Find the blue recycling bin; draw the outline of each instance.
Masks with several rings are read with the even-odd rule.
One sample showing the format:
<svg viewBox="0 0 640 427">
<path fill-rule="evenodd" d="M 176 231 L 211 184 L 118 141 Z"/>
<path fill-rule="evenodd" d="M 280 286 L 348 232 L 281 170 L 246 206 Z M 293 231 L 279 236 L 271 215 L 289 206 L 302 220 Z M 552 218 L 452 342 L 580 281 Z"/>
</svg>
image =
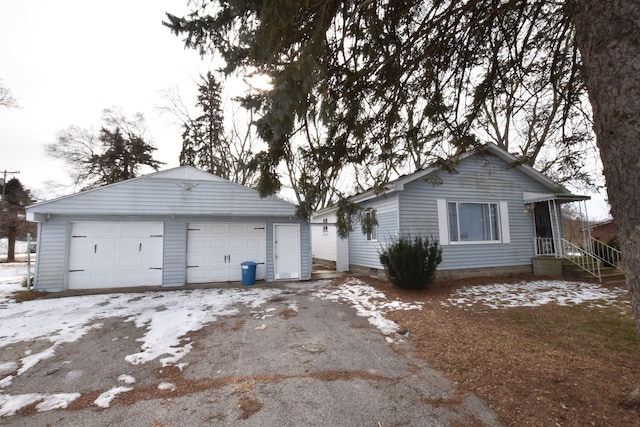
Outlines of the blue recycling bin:
<svg viewBox="0 0 640 427">
<path fill-rule="evenodd" d="M 254 285 L 256 278 L 256 269 L 257 263 L 252 261 L 245 261 L 241 263 L 242 273 L 242 285 Z"/>
</svg>

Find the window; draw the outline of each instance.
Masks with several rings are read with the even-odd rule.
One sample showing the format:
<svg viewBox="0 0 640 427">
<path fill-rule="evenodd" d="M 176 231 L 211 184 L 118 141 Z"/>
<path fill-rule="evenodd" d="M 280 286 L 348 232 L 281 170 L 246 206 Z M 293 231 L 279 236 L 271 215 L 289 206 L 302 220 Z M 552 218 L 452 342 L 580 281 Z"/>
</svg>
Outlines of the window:
<svg viewBox="0 0 640 427">
<path fill-rule="evenodd" d="M 370 209 L 365 212 L 362 225 L 363 234 L 366 234 L 366 241 L 377 241 L 377 235 L 378 229 L 377 231 L 378 225 L 376 215 L 376 210 Z"/>
<path fill-rule="evenodd" d="M 322 232 L 324 234 L 328 234 L 328 219 L 326 218 L 321 222 L 323 223 Z"/>
<path fill-rule="evenodd" d="M 448 202 L 449 242 L 488 242 L 500 240 L 498 207 L 498 203 L 468 203 Z"/>
</svg>

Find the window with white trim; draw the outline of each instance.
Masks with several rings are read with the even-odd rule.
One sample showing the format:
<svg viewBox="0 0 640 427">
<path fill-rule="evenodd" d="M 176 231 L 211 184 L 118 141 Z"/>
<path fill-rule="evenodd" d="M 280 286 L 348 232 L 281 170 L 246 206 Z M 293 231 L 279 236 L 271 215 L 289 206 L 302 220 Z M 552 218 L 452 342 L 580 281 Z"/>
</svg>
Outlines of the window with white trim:
<svg viewBox="0 0 640 427">
<path fill-rule="evenodd" d="M 376 209 L 368 209 L 364 214 L 364 220 L 365 224 L 363 224 L 363 233 L 366 234 L 366 241 L 377 241 L 378 227 L 376 215 Z"/>
<path fill-rule="evenodd" d="M 323 224 L 322 229 L 322 233 L 324 234 L 328 234 L 328 220 L 326 217 L 322 222 Z"/>
<path fill-rule="evenodd" d="M 449 242 L 500 242 L 500 228 L 499 207 L 498 203 L 479 203 L 457 202 L 448 202 L 447 205 L 448 210 Z"/>
</svg>

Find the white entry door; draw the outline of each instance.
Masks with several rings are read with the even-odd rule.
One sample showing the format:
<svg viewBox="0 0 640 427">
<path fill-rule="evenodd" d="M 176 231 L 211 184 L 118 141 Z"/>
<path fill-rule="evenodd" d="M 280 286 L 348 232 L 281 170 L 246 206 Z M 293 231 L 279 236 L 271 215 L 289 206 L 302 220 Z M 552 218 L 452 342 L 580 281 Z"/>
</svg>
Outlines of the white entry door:
<svg viewBox="0 0 640 427">
<path fill-rule="evenodd" d="M 160 286 L 162 282 L 163 250 L 163 238 L 164 224 L 160 222 L 99 222 L 72 222 L 71 231 L 67 288 L 72 289 L 85 289 L 144 286 Z"/>
<path fill-rule="evenodd" d="M 242 277 L 241 262 L 246 261 L 257 262 L 256 279 L 262 281 L 265 277 L 266 241 L 265 223 L 188 223 L 187 252 L 187 268 L 186 279 L 187 283 L 201 283 L 235 281 L 240 281 Z"/>
<path fill-rule="evenodd" d="M 274 245 L 275 267 L 275 279 L 299 279 L 301 275 L 300 270 L 300 230 L 299 225 L 293 224 L 276 224 L 274 227 Z"/>
</svg>

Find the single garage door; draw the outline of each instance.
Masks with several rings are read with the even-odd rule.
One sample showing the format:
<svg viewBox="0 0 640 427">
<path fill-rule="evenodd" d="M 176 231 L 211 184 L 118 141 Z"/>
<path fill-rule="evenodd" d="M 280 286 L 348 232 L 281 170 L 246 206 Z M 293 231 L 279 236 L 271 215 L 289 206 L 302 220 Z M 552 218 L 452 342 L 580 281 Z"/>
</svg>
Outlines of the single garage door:
<svg viewBox="0 0 640 427">
<path fill-rule="evenodd" d="M 162 282 L 163 248 L 163 236 L 164 224 L 160 222 L 141 222 L 127 221 L 125 222 L 74 222 L 71 226 L 70 251 L 68 281 L 68 289 L 84 289 L 143 286 L 160 286 Z"/>
<path fill-rule="evenodd" d="M 244 260 L 257 262 L 256 279 L 262 281 L 265 277 L 266 241 L 265 223 L 189 223 L 188 228 L 187 253 L 187 283 L 200 283 L 234 281 L 240 281 L 242 276 L 241 264 Z"/>
</svg>

